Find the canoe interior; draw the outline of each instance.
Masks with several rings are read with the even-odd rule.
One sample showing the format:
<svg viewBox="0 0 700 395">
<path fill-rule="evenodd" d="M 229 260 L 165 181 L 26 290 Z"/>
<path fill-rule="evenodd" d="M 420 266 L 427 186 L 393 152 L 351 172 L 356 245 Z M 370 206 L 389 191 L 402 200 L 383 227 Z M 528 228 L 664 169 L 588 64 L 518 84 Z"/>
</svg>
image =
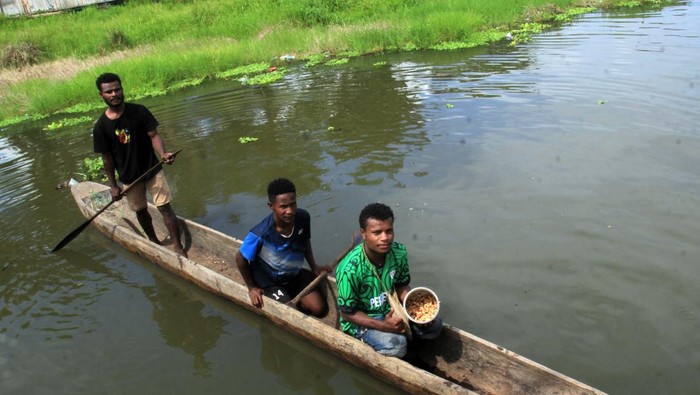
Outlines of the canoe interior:
<svg viewBox="0 0 700 395">
<path fill-rule="evenodd" d="M 275 323 L 297 334 L 361 367 L 368 367 L 369 372 L 378 371 L 377 376 L 410 392 L 419 393 L 540 394 L 602 394 L 602 392 L 503 348 L 446 324 L 443 332 L 438 339 L 426 341 L 417 340 L 411 343 L 406 361 L 380 356 L 362 343 L 340 332 L 336 304 L 337 289 L 333 277 L 322 283 L 323 291 L 331 307 L 329 315 L 320 320 L 300 314 L 294 309 L 266 298 L 264 309 L 256 309 L 250 305 L 242 279 L 235 265 L 234 256 L 241 244 L 240 240 L 186 219 L 180 219 L 180 227 L 188 258 L 181 257 L 172 251 L 167 231 L 156 208 L 149 206 L 156 232 L 164 246 L 159 246 L 149 242 L 142 233 L 134 214 L 123 199 L 95 219 L 94 224 L 106 235 L 133 252 L 146 257 L 166 269 L 269 319 Z M 81 211 L 87 217 L 110 201 L 108 187 L 96 183 L 84 182 L 72 187 L 72 192 Z M 389 374 L 394 368 L 400 372 Z"/>
</svg>

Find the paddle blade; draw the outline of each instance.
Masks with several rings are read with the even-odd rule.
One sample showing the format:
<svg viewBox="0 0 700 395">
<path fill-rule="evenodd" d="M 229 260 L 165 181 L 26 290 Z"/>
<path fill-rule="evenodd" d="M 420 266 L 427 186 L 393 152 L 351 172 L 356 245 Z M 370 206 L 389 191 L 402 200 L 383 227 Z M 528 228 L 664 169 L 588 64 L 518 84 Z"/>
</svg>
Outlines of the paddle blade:
<svg viewBox="0 0 700 395">
<path fill-rule="evenodd" d="M 54 247 L 51 251 L 52 253 L 58 251 L 66 245 L 76 237 L 92 222 L 92 218 L 85 222 L 80 226 L 74 230 L 69 234 Z"/>
</svg>

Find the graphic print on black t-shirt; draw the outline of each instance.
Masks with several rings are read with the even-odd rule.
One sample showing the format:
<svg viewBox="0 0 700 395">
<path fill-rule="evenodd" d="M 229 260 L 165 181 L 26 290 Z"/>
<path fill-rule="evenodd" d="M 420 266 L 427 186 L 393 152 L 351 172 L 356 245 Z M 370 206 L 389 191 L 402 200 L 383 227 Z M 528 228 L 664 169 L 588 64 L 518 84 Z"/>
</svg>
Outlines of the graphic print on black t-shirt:
<svg viewBox="0 0 700 395">
<path fill-rule="evenodd" d="M 147 132 L 157 130 L 158 122 L 152 114 L 145 106 L 131 103 L 125 103 L 125 110 L 118 119 L 110 119 L 103 113 L 96 123 L 93 130 L 93 137 L 94 151 L 98 153 L 109 153 L 112 157 L 121 182 L 129 184 L 159 162 L 153 149 L 151 139 Z M 154 171 L 153 176 L 158 172 Z"/>
</svg>

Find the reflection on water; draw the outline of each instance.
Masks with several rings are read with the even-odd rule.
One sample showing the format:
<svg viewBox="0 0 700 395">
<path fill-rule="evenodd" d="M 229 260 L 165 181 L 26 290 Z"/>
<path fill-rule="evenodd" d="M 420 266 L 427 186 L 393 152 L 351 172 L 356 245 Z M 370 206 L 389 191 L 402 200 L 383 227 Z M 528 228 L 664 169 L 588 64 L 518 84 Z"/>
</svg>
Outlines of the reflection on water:
<svg viewBox="0 0 700 395">
<path fill-rule="evenodd" d="M 349 375 L 350 380 L 347 384 L 353 387 L 352 393 L 363 394 L 396 394 L 403 393 L 388 385 L 372 380 L 367 380 L 366 373 L 357 368 L 349 368 L 332 355 L 312 347 L 306 342 L 278 328 L 264 324 L 256 326 L 260 333 L 260 363 L 265 370 L 273 374 L 275 378 L 281 379 L 284 391 L 296 393 L 328 394 L 345 393 L 347 389 L 338 379 L 338 372 L 342 369 L 345 375 Z M 260 385 L 259 391 L 263 392 L 267 391 L 266 385 Z"/>
<path fill-rule="evenodd" d="M 285 79 L 267 87 L 241 86 L 237 81 L 217 81 L 145 102 L 161 122 L 161 132 L 171 149 L 184 148 L 175 165 L 166 169 L 178 213 L 240 238 L 269 210 L 265 205 L 265 184 L 274 177 L 287 176 L 296 182 L 300 205 L 312 213 L 313 242 L 317 261 L 330 261 L 346 244 L 362 205 L 379 200 L 394 206 L 398 239 L 408 245 L 414 284 L 439 290 L 446 321 L 611 393 L 689 393 L 700 385 L 695 367 L 700 363 L 698 240 L 700 141 L 697 124 L 700 48 L 700 3 L 680 2 L 664 9 L 590 14 L 517 47 L 499 45 L 462 51 L 394 54 L 352 59 L 345 68 L 291 66 Z M 382 393 L 386 388 L 345 365 L 332 365 L 333 357 L 302 342 L 291 342 L 220 300 L 187 290 L 192 288 L 114 246 L 90 229 L 58 254 L 45 253 L 83 220 L 66 190 L 54 190 L 56 184 L 75 176 L 82 158 L 91 154 L 90 124 L 49 132 L 41 129 L 55 117 L 2 131 L 0 150 L 0 246 L 5 253 L 0 268 L 0 393 L 96 393 L 120 389 L 137 393 L 252 392 L 263 383 L 270 392 Z M 312 366 L 317 373 L 305 375 L 300 366 Z M 257 137 L 254 143 L 241 144 L 240 137 Z"/>
<path fill-rule="evenodd" d="M 58 339 L 71 339 L 94 330 L 94 322 L 90 315 L 93 305 L 107 287 L 103 273 L 78 270 L 69 266 L 57 267 L 45 257 L 40 257 L 37 262 L 46 266 L 36 265 L 36 261 L 12 259 L 4 264 L 0 277 L 3 287 L 2 297 L 3 307 L 0 311 L 4 333 L 21 333 L 29 330 L 38 332 L 33 334 L 46 341 L 52 341 Z M 69 252 L 64 255 L 70 258 L 86 259 L 80 252 Z M 30 267 L 34 270 L 26 270 Z"/>
<path fill-rule="evenodd" d="M 0 212 L 10 209 L 20 204 L 24 201 L 30 199 L 34 190 L 31 175 L 27 171 L 31 168 L 32 162 L 32 157 L 11 144 L 8 138 L 0 138 L 0 179 L 7 180 L 7 185 L 3 180 L 3 187 L 0 191 Z M 13 223 L 7 223 L 8 226 Z"/>
<path fill-rule="evenodd" d="M 211 366 L 205 354 L 216 345 L 222 333 L 226 322 L 221 316 L 204 314 L 205 304 L 198 300 L 193 300 L 180 294 L 176 288 L 164 281 L 158 276 L 154 276 L 155 286 L 142 289 L 145 295 L 153 305 L 153 318 L 159 325 L 161 335 L 169 346 L 180 348 L 192 356 L 193 362 L 194 375 L 204 377 L 211 376 Z"/>
<path fill-rule="evenodd" d="M 316 394 L 335 394 L 333 388 L 329 385 L 328 380 L 337 373 L 336 366 L 319 363 L 304 353 L 305 347 L 295 347 L 275 337 L 279 332 L 268 326 L 260 326 L 261 341 L 260 360 L 261 365 L 267 370 L 282 377 L 291 390 L 296 392 L 301 391 Z"/>
</svg>

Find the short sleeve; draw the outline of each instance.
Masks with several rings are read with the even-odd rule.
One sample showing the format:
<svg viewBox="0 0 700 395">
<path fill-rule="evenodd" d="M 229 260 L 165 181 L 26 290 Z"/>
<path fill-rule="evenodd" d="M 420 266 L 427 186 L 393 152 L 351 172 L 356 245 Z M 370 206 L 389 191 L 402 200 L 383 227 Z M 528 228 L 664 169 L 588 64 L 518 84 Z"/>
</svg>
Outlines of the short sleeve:
<svg viewBox="0 0 700 395">
<path fill-rule="evenodd" d="M 103 129 L 104 127 L 103 119 L 104 118 L 100 117 L 93 127 L 93 151 L 96 153 L 105 153 L 110 152 L 109 143 L 106 141 Z"/>
<path fill-rule="evenodd" d="M 399 287 L 409 285 L 411 280 L 408 262 L 408 254 L 404 246 L 400 244 L 397 244 L 395 254 L 397 270 L 394 280 L 395 287 Z"/>
<path fill-rule="evenodd" d="M 297 220 L 300 226 L 305 229 L 304 235 L 304 239 L 309 240 L 311 237 L 311 227 L 310 223 L 311 223 L 310 215 L 307 211 L 302 209 L 297 209 Z"/>
<path fill-rule="evenodd" d="M 258 252 L 262 243 L 262 239 L 258 236 L 252 232 L 249 232 L 242 244 L 239 250 L 243 257 L 250 262 L 254 261 L 257 258 Z"/>
<path fill-rule="evenodd" d="M 344 258 L 337 267 L 336 274 L 336 278 L 338 293 L 338 308 L 342 311 L 348 313 L 354 312 L 357 308 L 360 302 L 359 296 L 357 292 L 359 288 L 359 277 L 355 270 L 357 265 L 353 263 L 353 259 L 357 260 L 357 255 L 351 253 Z"/>
<path fill-rule="evenodd" d="M 159 123 L 156 119 L 154 115 L 144 106 L 142 108 L 143 114 L 142 112 L 142 117 L 144 125 L 146 132 L 155 131 L 159 125 Z"/>
</svg>

